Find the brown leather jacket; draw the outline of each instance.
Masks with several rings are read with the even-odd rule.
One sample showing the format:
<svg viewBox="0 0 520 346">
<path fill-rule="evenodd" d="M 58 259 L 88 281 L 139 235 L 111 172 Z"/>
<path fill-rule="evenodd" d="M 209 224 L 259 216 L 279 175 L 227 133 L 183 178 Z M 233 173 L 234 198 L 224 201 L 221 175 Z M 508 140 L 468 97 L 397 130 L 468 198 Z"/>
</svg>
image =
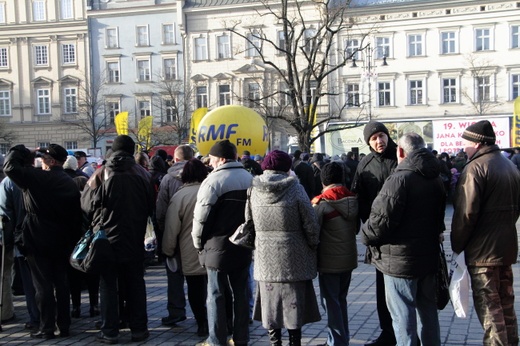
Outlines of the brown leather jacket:
<svg viewBox="0 0 520 346">
<path fill-rule="evenodd" d="M 459 179 L 454 200 L 454 213 L 452 221 L 451 240 L 452 249 L 456 253 L 465 252 L 465 258 L 468 266 L 485 266 L 510 265 L 516 262 L 518 254 L 518 238 L 515 224 L 520 214 L 520 174 L 515 165 L 502 155 L 497 145 L 482 147 L 466 165 Z"/>
</svg>

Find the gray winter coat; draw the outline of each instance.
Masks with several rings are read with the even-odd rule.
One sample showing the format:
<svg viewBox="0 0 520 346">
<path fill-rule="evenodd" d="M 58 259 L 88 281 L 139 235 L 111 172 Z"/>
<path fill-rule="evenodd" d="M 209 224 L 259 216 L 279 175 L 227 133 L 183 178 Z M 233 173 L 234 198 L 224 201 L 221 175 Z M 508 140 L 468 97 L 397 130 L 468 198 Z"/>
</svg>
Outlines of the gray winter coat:
<svg viewBox="0 0 520 346">
<path fill-rule="evenodd" d="M 316 250 L 319 240 L 319 228 L 316 216 L 308 197 L 302 185 L 300 185 L 297 178 L 284 173 L 267 170 L 262 175 L 254 178 L 250 200 L 252 217 L 256 229 L 254 278 L 258 281 L 273 282 L 292 282 L 310 280 L 317 276 L 317 263 Z M 246 205 L 246 218 L 248 209 Z"/>
</svg>

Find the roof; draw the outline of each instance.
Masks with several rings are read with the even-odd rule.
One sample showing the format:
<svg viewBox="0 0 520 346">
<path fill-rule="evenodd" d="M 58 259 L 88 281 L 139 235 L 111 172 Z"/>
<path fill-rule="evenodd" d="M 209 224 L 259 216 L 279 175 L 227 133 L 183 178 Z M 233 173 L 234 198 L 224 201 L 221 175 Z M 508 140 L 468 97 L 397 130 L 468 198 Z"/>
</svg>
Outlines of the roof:
<svg viewBox="0 0 520 346">
<path fill-rule="evenodd" d="M 233 5 L 253 3 L 260 3 L 260 0 L 186 0 L 184 8 L 194 8 L 207 7 L 220 6 Z"/>
</svg>

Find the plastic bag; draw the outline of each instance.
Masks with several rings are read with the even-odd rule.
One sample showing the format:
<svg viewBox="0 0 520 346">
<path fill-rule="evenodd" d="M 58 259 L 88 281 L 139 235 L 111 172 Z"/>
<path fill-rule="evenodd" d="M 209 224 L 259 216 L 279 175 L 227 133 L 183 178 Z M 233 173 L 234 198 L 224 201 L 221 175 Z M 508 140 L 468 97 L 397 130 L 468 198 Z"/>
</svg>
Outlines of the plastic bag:
<svg viewBox="0 0 520 346">
<path fill-rule="evenodd" d="M 436 276 L 437 279 L 436 294 L 437 309 L 442 310 L 446 307 L 450 299 L 449 290 L 449 276 L 445 254 L 445 252 L 442 243 L 440 245 L 439 263 L 439 267 Z"/>
<path fill-rule="evenodd" d="M 145 234 L 144 243 L 144 247 L 146 251 L 151 252 L 156 250 L 157 244 L 156 234 L 155 234 L 153 222 L 151 218 L 149 217 L 148 219 L 147 226 Z"/>
<path fill-rule="evenodd" d="M 450 272 L 450 283 L 449 290 L 452 303 L 456 316 L 460 318 L 467 318 L 469 311 L 470 279 L 465 260 L 464 251 L 458 255 L 454 253 L 452 258 Z"/>
</svg>

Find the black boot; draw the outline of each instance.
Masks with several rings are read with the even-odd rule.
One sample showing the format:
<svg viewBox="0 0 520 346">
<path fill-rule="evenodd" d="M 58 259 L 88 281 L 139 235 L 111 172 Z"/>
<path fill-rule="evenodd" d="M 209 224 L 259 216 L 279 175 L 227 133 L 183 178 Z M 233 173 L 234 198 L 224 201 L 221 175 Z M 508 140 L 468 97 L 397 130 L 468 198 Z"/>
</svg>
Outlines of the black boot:
<svg viewBox="0 0 520 346">
<path fill-rule="evenodd" d="M 297 329 L 291 330 L 289 329 L 288 331 L 289 335 L 289 345 L 292 346 L 301 346 L 301 329 Z"/>
<path fill-rule="evenodd" d="M 270 345 L 275 346 L 282 346 L 282 336 L 281 329 L 269 329 L 268 332 L 270 343 Z"/>
</svg>

